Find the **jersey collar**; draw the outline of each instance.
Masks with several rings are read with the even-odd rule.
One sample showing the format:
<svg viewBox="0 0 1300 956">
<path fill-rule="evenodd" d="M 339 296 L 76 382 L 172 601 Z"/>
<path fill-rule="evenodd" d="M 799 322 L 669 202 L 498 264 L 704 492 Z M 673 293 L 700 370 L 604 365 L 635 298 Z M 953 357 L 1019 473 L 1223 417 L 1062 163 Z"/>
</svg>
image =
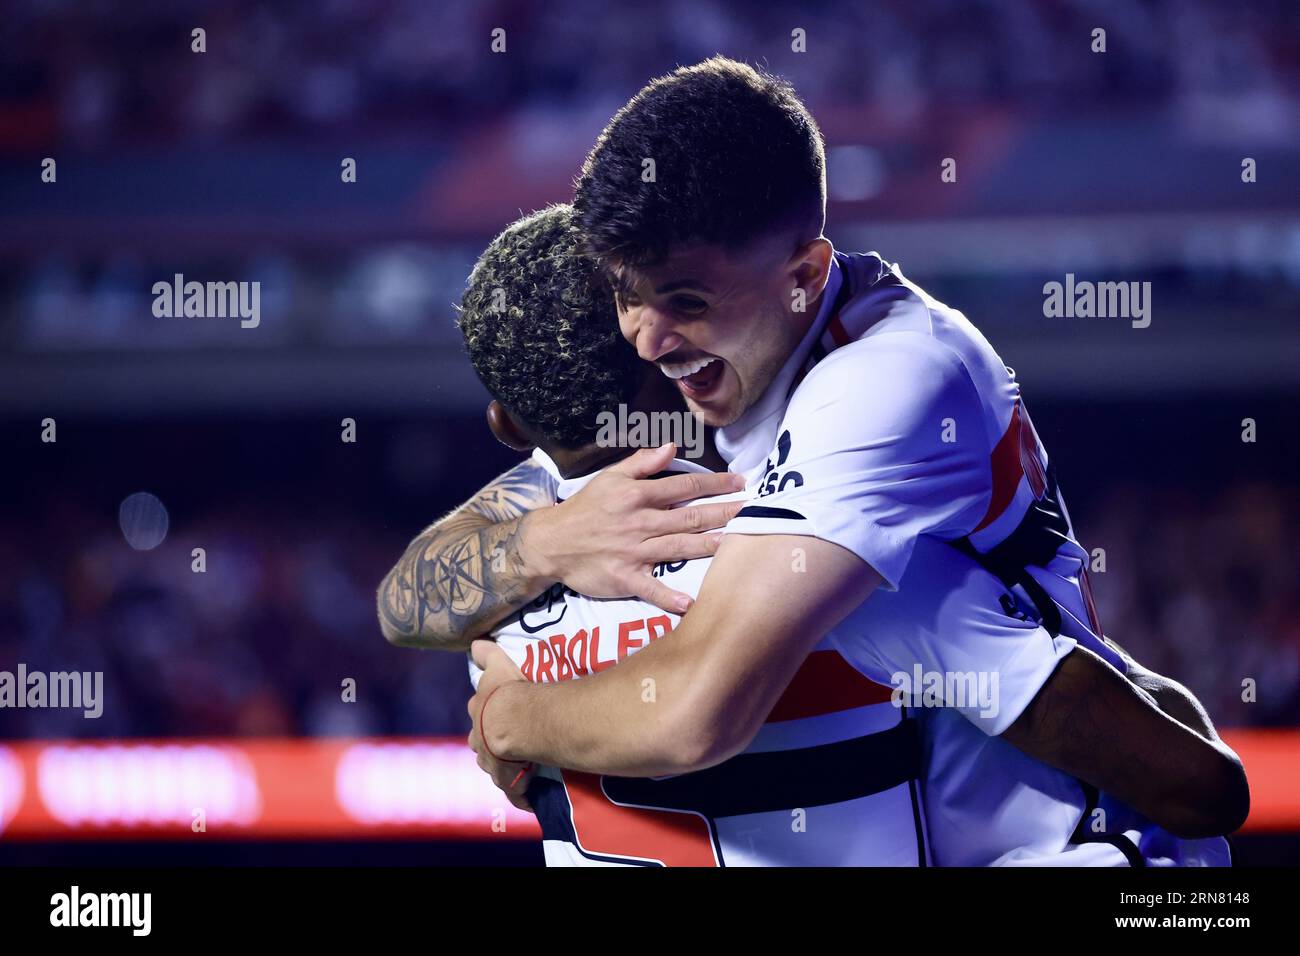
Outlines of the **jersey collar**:
<svg viewBox="0 0 1300 956">
<path fill-rule="evenodd" d="M 546 470 L 557 482 L 557 501 L 563 501 L 577 493 L 605 469 L 603 468 L 585 475 L 564 479 L 551 457 L 539 448 L 535 448 L 532 454 L 532 459 Z M 712 473 L 710 469 L 685 459 L 673 459 L 664 470 L 665 473 Z"/>
</svg>

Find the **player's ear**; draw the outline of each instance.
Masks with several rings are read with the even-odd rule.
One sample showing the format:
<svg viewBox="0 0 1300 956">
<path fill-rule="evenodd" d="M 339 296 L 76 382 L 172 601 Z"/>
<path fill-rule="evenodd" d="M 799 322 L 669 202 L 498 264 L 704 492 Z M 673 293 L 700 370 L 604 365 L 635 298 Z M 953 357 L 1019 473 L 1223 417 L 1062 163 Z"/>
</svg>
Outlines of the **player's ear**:
<svg viewBox="0 0 1300 956">
<path fill-rule="evenodd" d="M 796 287 L 804 291 L 804 301 L 813 302 L 823 291 L 828 280 L 833 254 L 833 248 L 830 242 L 823 237 L 819 236 L 798 247 L 787 265 L 794 279 Z"/>
<path fill-rule="evenodd" d="M 490 429 L 499 442 L 516 451 L 529 452 L 537 445 L 523 428 L 500 402 L 494 399 L 487 406 L 486 417 Z"/>
</svg>

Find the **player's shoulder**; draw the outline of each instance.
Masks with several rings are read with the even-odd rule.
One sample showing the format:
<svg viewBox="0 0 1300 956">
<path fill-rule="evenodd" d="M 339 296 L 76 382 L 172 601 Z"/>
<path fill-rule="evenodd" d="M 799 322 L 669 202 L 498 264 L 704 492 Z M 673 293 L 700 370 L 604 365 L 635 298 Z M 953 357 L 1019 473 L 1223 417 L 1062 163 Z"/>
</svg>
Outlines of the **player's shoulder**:
<svg viewBox="0 0 1300 956">
<path fill-rule="evenodd" d="M 960 354 L 930 331 L 915 328 L 880 326 L 867 332 L 829 353 L 813 367 L 808 376 L 847 375 L 846 369 L 901 363 L 911 367 L 925 367 L 937 370 L 960 367 L 962 363 Z"/>
<path fill-rule="evenodd" d="M 841 281 L 834 313 L 822 341 L 832 354 L 852 344 L 879 342 L 888 336 L 903 333 L 914 333 L 916 337 L 905 341 L 918 350 L 950 351 L 961 355 L 970 348 L 988 345 L 980 332 L 963 313 L 935 297 L 903 274 L 899 266 L 882 258 L 878 253 L 849 254 L 835 252 L 836 267 Z"/>
<path fill-rule="evenodd" d="M 842 408 L 849 404 L 867 414 L 873 409 L 898 411 L 902 407 L 929 406 L 937 402 L 966 401 L 974 396 L 974 386 L 961 354 L 928 332 L 911 329 L 893 329 L 862 336 L 833 351 L 811 368 L 791 397 L 790 411 L 815 415 L 832 405 Z"/>
<path fill-rule="evenodd" d="M 936 298 L 920 286 L 904 277 L 898 266 L 871 255 L 865 258 L 877 260 L 880 266 L 860 265 L 856 269 L 841 267 L 841 274 L 847 276 L 858 274 L 857 284 L 847 283 L 852 287 L 841 312 L 842 341 L 867 341 L 898 332 L 914 332 L 930 340 L 931 347 L 958 357 L 978 382 L 988 378 L 991 385 L 999 384 L 1008 376 L 1008 370 L 995 349 L 979 328 L 961 311 Z"/>
<path fill-rule="evenodd" d="M 824 354 L 805 375 L 791 400 L 807 407 L 821 407 L 836 397 L 891 408 L 969 400 L 988 387 L 998 389 L 1009 380 L 1008 370 L 978 329 L 959 311 L 934 298 L 902 275 L 900 268 L 874 253 L 848 255 L 835 253 L 840 282 L 835 307 L 820 343 Z"/>
</svg>

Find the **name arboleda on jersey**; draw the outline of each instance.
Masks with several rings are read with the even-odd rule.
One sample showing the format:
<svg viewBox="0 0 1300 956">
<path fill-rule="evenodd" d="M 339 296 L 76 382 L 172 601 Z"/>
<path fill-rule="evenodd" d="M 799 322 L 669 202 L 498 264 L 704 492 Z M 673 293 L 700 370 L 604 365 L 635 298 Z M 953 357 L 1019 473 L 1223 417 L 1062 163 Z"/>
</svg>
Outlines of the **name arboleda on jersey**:
<svg viewBox="0 0 1300 956">
<path fill-rule="evenodd" d="M 698 773 L 637 780 L 541 767 L 527 793 L 541 824 L 547 865 L 891 865 L 912 866 L 929 862 L 916 783 L 921 763 L 915 722 L 891 702 L 891 688 L 869 680 L 828 645 L 820 645 L 809 656 L 745 753 Z M 594 600 L 556 584 L 492 634 L 528 680 L 543 683 L 582 678 L 600 672 L 669 634 L 680 619 L 637 600 Z M 652 572 L 685 593 L 698 594 L 709 560 L 662 563 Z M 846 775 L 846 767 L 867 769 Z"/>
</svg>

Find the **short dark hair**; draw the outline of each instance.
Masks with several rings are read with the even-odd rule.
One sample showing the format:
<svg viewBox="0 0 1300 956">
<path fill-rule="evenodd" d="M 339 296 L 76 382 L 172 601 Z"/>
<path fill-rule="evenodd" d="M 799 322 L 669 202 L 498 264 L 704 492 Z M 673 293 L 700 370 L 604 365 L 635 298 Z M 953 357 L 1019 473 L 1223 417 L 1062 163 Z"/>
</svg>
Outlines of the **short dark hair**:
<svg viewBox="0 0 1300 956">
<path fill-rule="evenodd" d="M 823 227 L 825 202 L 825 155 L 820 128 L 788 82 L 728 58 L 715 57 L 652 81 L 612 118 L 584 163 L 573 201 L 593 255 L 635 267 L 659 263 L 675 248 L 695 243 L 736 247 L 782 228 Z M 643 182 L 643 162 L 654 160 L 655 182 Z"/>
<path fill-rule="evenodd" d="M 518 220 L 497 236 L 478 259 L 462 298 L 458 322 L 474 369 L 489 392 L 512 413 L 546 439 L 564 448 L 579 448 L 596 440 L 598 414 L 633 400 L 650 368 L 620 334 L 612 288 L 597 264 L 585 251 L 571 205 L 552 206 Z"/>
</svg>

